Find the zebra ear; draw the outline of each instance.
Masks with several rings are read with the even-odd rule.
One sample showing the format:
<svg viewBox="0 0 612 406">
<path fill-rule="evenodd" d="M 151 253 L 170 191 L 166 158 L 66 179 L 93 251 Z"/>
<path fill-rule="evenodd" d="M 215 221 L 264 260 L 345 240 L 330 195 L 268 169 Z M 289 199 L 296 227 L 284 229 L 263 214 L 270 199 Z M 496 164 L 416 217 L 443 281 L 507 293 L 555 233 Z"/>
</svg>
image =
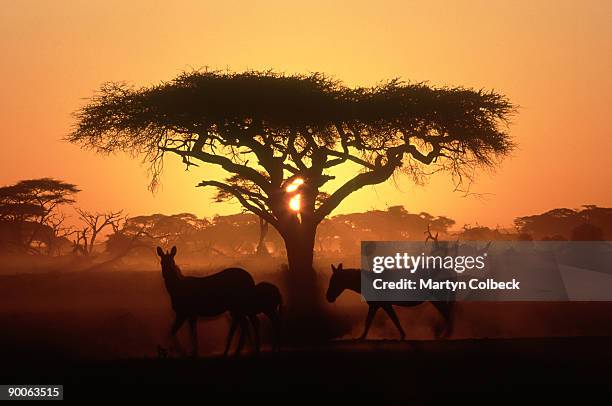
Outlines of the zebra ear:
<svg viewBox="0 0 612 406">
<path fill-rule="evenodd" d="M 337 269 L 332 263 L 331 265 L 332 273 L 334 273 L 338 270 Z"/>
<path fill-rule="evenodd" d="M 343 265 L 344 264 L 340 263 L 337 268 L 338 271 L 342 271 L 343 269 Z"/>
<path fill-rule="evenodd" d="M 158 246 L 157 248 L 157 252 L 158 256 L 163 257 L 164 253 L 161 247 Z"/>
<path fill-rule="evenodd" d="M 176 246 L 173 246 L 171 250 L 170 254 L 173 258 L 176 255 L 177 251 L 177 250 Z"/>
</svg>

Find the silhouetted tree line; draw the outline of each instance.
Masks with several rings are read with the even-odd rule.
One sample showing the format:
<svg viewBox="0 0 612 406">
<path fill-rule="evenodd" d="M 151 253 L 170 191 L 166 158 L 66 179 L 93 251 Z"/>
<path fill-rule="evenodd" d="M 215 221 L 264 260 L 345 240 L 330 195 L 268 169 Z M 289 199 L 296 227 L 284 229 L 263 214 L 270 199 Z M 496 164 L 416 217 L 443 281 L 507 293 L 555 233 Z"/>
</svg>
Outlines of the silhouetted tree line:
<svg viewBox="0 0 612 406">
<path fill-rule="evenodd" d="M 612 209 L 593 206 L 585 206 L 579 210 L 555 209 L 542 214 L 516 218 L 514 230 L 465 225 L 460 232 L 451 231 L 456 221 L 444 216 L 435 216 L 426 212 L 410 213 L 402 206 L 393 206 L 385 210 L 373 210 L 361 213 L 342 214 L 325 219 L 316 233 L 315 255 L 358 255 L 361 240 L 403 240 L 422 241 L 429 226 L 432 233 L 440 233 L 440 238 L 465 241 L 538 240 L 612 240 Z M 265 255 L 282 257 L 286 255 L 283 239 L 275 229 L 262 230 L 260 217 L 249 213 L 245 213 L 226 216 L 216 216 L 210 219 L 199 219 L 194 214 L 185 213 L 174 215 L 155 214 L 148 216 L 139 216 L 128 219 L 124 227 L 110 236 L 106 244 L 107 250 L 117 254 L 133 246 L 135 253 L 147 251 L 160 244 L 181 246 L 186 253 L 233 258 L 243 256 L 262 255 L 261 244 L 265 246 Z"/>
<path fill-rule="evenodd" d="M 255 214 L 245 213 L 207 218 L 198 218 L 195 214 L 185 213 L 171 215 L 157 214 L 127 217 L 122 211 L 96 213 L 75 207 L 76 223 L 68 225 L 64 208 L 74 205 L 76 195 L 80 190 L 76 185 L 49 178 L 22 181 L 0 188 L 0 249 L 4 252 L 51 255 L 67 254 L 88 256 L 94 253 L 107 254 L 112 261 L 128 256 L 152 255 L 155 246 L 180 246 L 183 252 L 190 255 L 224 258 L 235 258 L 254 255 L 283 257 L 287 254 L 282 236 Z M 316 232 L 315 255 L 358 255 L 361 240 L 423 240 L 427 229 L 440 234 L 441 238 L 466 241 L 530 240 L 612 240 L 612 208 L 603 208 L 592 205 L 586 205 L 578 209 L 554 209 L 541 214 L 515 218 L 514 230 L 465 225 L 460 232 L 451 231 L 456 221 L 444 216 L 434 216 L 427 212 L 410 213 L 402 206 L 393 206 L 386 209 L 338 215 L 324 219 Z"/>
<path fill-rule="evenodd" d="M 121 221 L 126 219 L 122 211 L 99 213 L 90 212 L 80 208 L 75 209 L 79 225 L 69 224 L 65 208 L 76 203 L 75 196 L 80 190 L 76 185 L 51 178 L 41 178 L 20 181 L 12 185 L 0 187 L 0 252 L 8 253 L 50 255 L 55 255 L 70 252 L 79 255 L 88 256 L 94 249 L 97 239 L 107 228 L 112 227 L 116 232 L 119 228 Z"/>
<path fill-rule="evenodd" d="M 199 219 L 193 214 L 185 213 L 169 216 L 158 214 L 129 218 L 122 229 L 110 236 L 106 244 L 107 250 L 117 254 L 130 249 L 134 254 L 143 253 L 158 245 L 178 245 L 186 253 L 233 258 L 244 256 L 262 255 L 267 256 L 286 256 L 283 238 L 273 229 L 266 230 L 258 216 L 248 213 L 214 217 L 210 219 Z M 394 206 L 385 211 L 380 210 L 335 216 L 327 219 L 319 227 L 315 252 L 322 255 L 355 252 L 359 250 L 361 240 L 404 239 L 423 240 L 423 231 L 430 223 L 433 230 L 447 235 L 454 221 L 445 217 L 436 217 L 426 213 L 410 214 L 402 206 Z"/>
<path fill-rule="evenodd" d="M 612 240 L 612 208 L 603 208 L 592 205 L 584 205 L 578 210 L 563 208 L 554 209 L 544 213 L 537 215 L 526 216 L 515 219 L 515 226 L 522 234 L 535 240 L 558 240 L 591 241 Z"/>
<path fill-rule="evenodd" d="M 114 255 L 127 254 L 144 254 L 159 245 L 179 245 L 184 253 L 236 258 L 240 256 L 257 254 L 261 239 L 267 242 L 266 254 L 276 251 L 281 244 L 280 237 L 277 233 L 271 233 L 267 237 L 267 230 L 262 230 L 260 218 L 254 215 L 244 213 L 225 216 L 215 216 L 209 219 L 202 219 L 191 213 L 183 213 L 174 215 L 155 214 L 128 218 L 123 227 L 110 235 L 106 243 L 106 250 Z"/>
<path fill-rule="evenodd" d="M 322 253 L 329 252 L 346 254 L 351 253 L 358 254 L 360 247 L 360 241 L 371 240 L 404 240 L 421 241 L 425 238 L 424 233 L 430 225 L 432 232 L 438 232 L 442 235 L 450 235 L 450 228 L 456 223 L 452 219 L 442 216 L 437 217 L 425 212 L 416 214 L 410 213 L 402 206 L 393 206 L 385 210 L 374 210 L 361 213 L 342 214 L 326 219 L 320 226 L 317 234 L 315 252 Z"/>
<path fill-rule="evenodd" d="M 540 241 L 612 241 L 612 208 L 604 208 L 593 205 L 585 205 L 578 209 L 558 208 L 539 214 L 519 217 L 514 220 L 514 230 L 510 230 L 497 228 L 493 229 L 485 226 L 473 226 L 465 225 L 462 231 L 456 234 L 458 239 L 468 241 L 501 241 L 505 240 Z"/>
</svg>

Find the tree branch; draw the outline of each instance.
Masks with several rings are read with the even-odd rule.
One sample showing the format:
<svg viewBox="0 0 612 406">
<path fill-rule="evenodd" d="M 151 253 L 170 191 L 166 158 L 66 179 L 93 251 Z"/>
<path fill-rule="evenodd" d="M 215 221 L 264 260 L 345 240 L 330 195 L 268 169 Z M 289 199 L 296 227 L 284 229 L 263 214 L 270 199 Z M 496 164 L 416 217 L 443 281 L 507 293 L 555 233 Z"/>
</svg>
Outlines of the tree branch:
<svg viewBox="0 0 612 406">
<path fill-rule="evenodd" d="M 275 227 L 279 225 L 275 217 L 263 208 L 252 204 L 241 192 L 238 188 L 218 181 L 202 181 L 196 187 L 201 187 L 212 186 L 225 191 L 233 195 L 246 209 L 263 218 L 267 221 L 275 226 Z"/>
<path fill-rule="evenodd" d="M 385 165 L 379 166 L 375 170 L 361 173 L 353 177 L 334 192 L 321 205 L 315 212 L 314 220 L 318 223 L 324 219 L 328 215 L 347 197 L 352 193 L 365 186 L 377 184 L 384 182 L 393 174 L 397 164 L 389 162 Z"/>
<path fill-rule="evenodd" d="M 237 164 L 230 159 L 224 156 L 210 154 L 203 151 L 196 151 L 182 150 L 175 148 L 160 146 L 160 150 L 167 152 L 171 152 L 183 157 L 188 156 L 196 158 L 202 161 L 220 166 L 228 172 L 241 175 L 243 177 L 252 181 L 268 194 L 271 189 L 271 184 L 262 174 L 251 168 L 241 164 Z"/>
</svg>

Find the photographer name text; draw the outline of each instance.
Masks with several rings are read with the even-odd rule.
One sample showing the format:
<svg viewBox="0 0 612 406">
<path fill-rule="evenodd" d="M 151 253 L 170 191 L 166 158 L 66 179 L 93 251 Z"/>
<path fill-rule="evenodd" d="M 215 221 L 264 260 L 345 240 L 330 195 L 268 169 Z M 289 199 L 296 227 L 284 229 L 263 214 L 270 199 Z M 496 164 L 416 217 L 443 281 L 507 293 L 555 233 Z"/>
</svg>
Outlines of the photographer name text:
<svg viewBox="0 0 612 406">
<path fill-rule="evenodd" d="M 373 279 L 373 287 L 377 290 L 443 290 L 447 291 L 474 290 L 520 290 L 520 282 L 515 279 L 508 281 L 498 281 L 491 278 L 484 280 L 474 278 L 467 281 L 453 281 L 449 280 L 439 281 L 430 278 L 426 279 L 420 279 L 417 281 L 410 279 L 401 279 L 398 281 L 386 281 L 380 278 Z"/>
</svg>

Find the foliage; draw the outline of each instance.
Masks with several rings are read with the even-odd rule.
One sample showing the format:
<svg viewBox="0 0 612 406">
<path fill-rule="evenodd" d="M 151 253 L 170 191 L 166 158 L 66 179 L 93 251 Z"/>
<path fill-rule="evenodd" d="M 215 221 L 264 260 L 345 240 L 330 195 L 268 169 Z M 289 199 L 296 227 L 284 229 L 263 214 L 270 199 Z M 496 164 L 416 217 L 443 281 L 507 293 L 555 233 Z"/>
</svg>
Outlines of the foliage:
<svg viewBox="0 0 612 406">
<path fill-rule="evenodd" d="M 315 227 L 351 193 L 362 187 L 383 182 L 401 170 L 420 182 L 432 171 L 450 171 L 459 185 L 470 180 L 476 167 L 493 165 L 513 149 L 512 141 L 503 129 L 514 111 L 514 106 L 501 94 L 462 88 L 435 88 L 422 83 L 412 84 L 394 80 L 372 87 L 349 87 L 320 73 L 305 75 L 284 75 L 272 72 L 221 73 L 220 72 L 185 72 L 172 81 L 149 87 L 137 88 L 118 83 L 107 83 L 76 115 L 76 125 L 67 140 L 104 153 L 123 151 L 144 155 L 151 166 L 153 188 L 157 182 L 166 152 L 180 156 L 187 168 L 204 163 L 220 166 L 228 172 L 227 180 L 205 179 L 199 186 L 213 186 L 219 190 L 218 199 L 235 198 L 248 210 L 265 219 L 285 236 L 289 231 L 287 206 L 282 188 L 290 178 L 299 176 L 306 181 L 303 193 L 302 222 Z M 324 194 L 321 188 L 335 176 L 331 173 L 336 166 L 351 162 L 362 169 L 332 193 Z"/>
<path fill-rule="evenodd" d="M 22 250 L 33 250 L 35 244 L 46 246 L 47 250 L 51 249 L 51 245 L 58 242 L 63 237 L 61 229 L 64 217 L 58 210 L 60 206 L 74 203 L 74 197 L 80 190 L 73 184 L 51 178 L 23 180 L 13 185 L 0 187 L 0 223 L 2 230 L 2 245 L 9 245 Z"/>
<path fill-rule="evenodd" d="M 612 239 L 612 208 L 603 208 L 592 205 L 585 205 L 581 209 L 573 210 L 575 209 L 562 208 L 554 209 L 541 214 L 519 217 L 515 221 L 515 225 L 520 232 L 531 235 L 535 240 L 548 239 L 558 240 L 563 239 L 568 240 L 578 238 L 585 238 L 581 233 L 581 228 L 585 223 L 601 229 L 601 234 L 598 238 L 589 230 L 593 227 L 584 226 L 582 231 L 590 233 L 595 239 L 604 239 L 608 240 Z M 572 235 L 578 229 L 578 236 Z"/>
</svg>

